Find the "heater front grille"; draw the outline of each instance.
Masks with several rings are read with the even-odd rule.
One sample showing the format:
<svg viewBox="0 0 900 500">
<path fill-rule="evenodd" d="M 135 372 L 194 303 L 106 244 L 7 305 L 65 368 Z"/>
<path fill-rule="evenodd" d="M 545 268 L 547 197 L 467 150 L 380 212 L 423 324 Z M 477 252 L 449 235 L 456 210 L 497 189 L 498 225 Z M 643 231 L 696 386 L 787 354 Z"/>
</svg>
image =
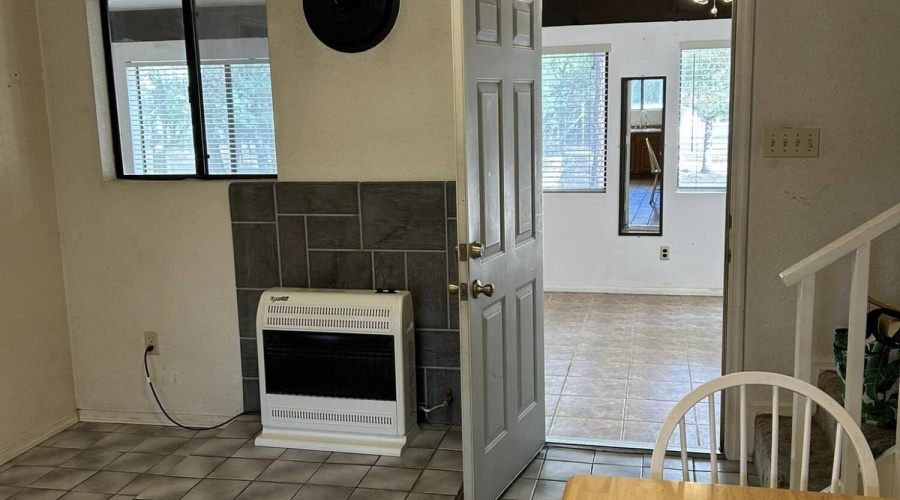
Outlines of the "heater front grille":
<svg viewBox="0 0 900 500">
<path fill-rule="evenodd" d="M 391 318 L 391 310 L 388 308 L 370 308 L 348 307 L 313 306 L 297 305 L 268 305 L 267 312 L 271 314 L 300 314 L 300 315 L 356 317 L 377 318 Z"/>
<path fill-rule="evenodd" d="M 275 316 L 270 316 L 266 318 L 266 326 L 286 326 L 308 328 L 339 329 L 340 330 L 360 330 L 386 332 L 390 330 L 390 321 L 384 321 L 316 318 Z"/>
<path fill-rule="evenodd" d="M 340 307 L 297 305 L 277 305 L 269 304 L 266 310 L 265 326 L 272 327 L 292 327 L 322 329 L 347 330 L 378 332 L 389 332 L 391 328 L 391 309 L 384 308 Z"/>
<path fill-rule="evenodd" d="M 279 409 L 271 409 L 271 414 L 273 419 L 283 420 L 295 422 L 355 425 L 363 425 L 376 427 L 389 428 L 393 427 L 394 423 L 393 417 L 388 415 L 375 415 L 359 413 L 309 410 Z"/>
</svg>

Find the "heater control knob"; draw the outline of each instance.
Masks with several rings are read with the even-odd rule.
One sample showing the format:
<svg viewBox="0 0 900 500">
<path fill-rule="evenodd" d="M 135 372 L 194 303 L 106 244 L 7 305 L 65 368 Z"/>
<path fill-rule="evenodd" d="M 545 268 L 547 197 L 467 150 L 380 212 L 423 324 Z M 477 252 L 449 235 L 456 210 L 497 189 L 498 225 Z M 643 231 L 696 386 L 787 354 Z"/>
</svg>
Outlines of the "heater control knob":
<svg viewBox="0 0 900 500">
<path fill-rule="evenodd" d="M 484 284 L 479 280 L 475 280 L 472 285 L 472 295 L 476 298 L 483 294 L 488 297 L 492 297 L 494 293 L 494 284 Z"/>
</svg>

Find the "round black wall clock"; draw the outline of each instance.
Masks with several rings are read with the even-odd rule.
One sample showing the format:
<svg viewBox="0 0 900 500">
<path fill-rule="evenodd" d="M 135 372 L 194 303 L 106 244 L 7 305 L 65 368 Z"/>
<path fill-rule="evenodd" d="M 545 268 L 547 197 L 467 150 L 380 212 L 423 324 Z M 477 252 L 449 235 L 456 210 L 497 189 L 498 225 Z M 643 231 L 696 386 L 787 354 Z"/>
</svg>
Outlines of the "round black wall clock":
<svg viewBox="0 0 900 500">
<path fill-rule="evenodd" d="M 387 37 L 394 25 L 398 16 L 401 0 L 303 0 L 304 15 L 309 26 L 318 39 L 332 49 L 343 52 L 354 53 L 365 51 L 375 47 Z"/>
</svg>

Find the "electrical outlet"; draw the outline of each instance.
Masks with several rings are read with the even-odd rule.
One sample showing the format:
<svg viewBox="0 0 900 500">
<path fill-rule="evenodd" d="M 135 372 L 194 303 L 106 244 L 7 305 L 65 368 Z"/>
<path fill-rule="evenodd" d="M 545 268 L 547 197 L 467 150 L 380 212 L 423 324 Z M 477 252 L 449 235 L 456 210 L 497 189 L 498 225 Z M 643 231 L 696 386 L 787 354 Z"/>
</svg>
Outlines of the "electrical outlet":
<svg viewBox="0 0 900 500">
<path fill-rule="evenodd" d="M 764 133 L 765 140 L 763 156 L 774 158 L 819 158 L 820 129 L 814 128 L 765 128 Z"/>
<path fill-rule="evenodd" d="M 159 355 L 160 349 L 158 335 L 156 332 L 144 332 L 145 351 L 148 347 L 153 346 L 153 350 L 148 354 L 153 355 Z"/>
<path fill-rule="evenodd" d="M 670 256 L 670 250 L 669 246 L 660 246 L 660 260 L 664 260 L 665 261 L 669 260 Z"/>
</svg>

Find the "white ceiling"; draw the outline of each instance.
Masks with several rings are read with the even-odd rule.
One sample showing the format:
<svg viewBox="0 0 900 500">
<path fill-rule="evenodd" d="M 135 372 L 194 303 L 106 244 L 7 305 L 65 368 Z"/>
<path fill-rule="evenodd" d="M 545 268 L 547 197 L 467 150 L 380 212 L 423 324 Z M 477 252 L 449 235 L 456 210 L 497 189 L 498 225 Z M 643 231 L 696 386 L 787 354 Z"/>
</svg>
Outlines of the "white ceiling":
<svg viewBox="0 0 900 500">
<path fill-rule="evenodd" d="M 181 0 L 109 0 L 109 9 L 112 11 L 137 10 L 146 10 L 176 8 L 181 8 L 182 4 Z M 195 0 L 197 7 L 204 7 L 243 6 L 252 5 L 265 5 L 266 0 Z"/>
</svg>

